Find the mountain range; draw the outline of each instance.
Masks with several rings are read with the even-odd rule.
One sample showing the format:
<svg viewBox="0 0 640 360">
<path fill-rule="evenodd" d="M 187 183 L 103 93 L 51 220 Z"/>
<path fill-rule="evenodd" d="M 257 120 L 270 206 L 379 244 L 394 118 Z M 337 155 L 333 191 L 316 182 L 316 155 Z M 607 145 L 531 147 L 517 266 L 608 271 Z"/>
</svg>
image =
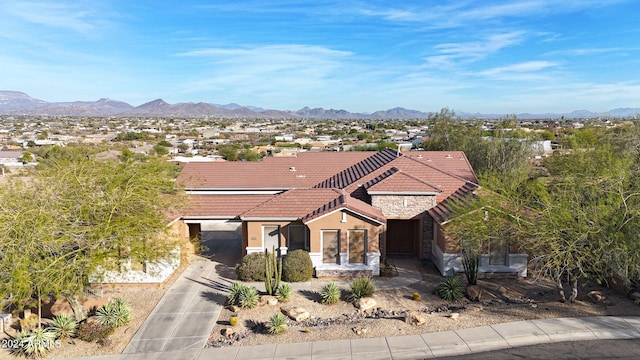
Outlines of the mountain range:
<svg viewBox="0 0 640 360">
<path fill-rule="evenodd" d="M 428 118 L 434 113 L 407 109 L 400 107 L 368 113 L 355 113 L 344 110 L 305 107 L 297 111 L 285 110 L 274 110 L 251 106 L 244 106 L 234 103 L 224 105 L 200 102 L 196 103 L 184 103 L 170 104 L 161 99 L 157 99 L 135 107 L 125 102 L 104 98 L 94 101 L 50 102 L 34 98 L 22 92 L 14 91 L 0 91 L 0 115 L 35 115 L 100 117 L 105 116 L 128 117 L 212 117 L 246 119 L 251 118 L 288 118 L 311 119 L 421 119 Z M 640 115 L 640 108 L 618 108 L 602 113 L 597 113 L 586 110 L 579 110 L 568 113 L 559 114 L 555 113 L 533 114 L 526 113 L 514 114 L 520 119 L 583 119 L 604 117 L 609 118 L 626 118 Z M 456 111 L 456 115 L 462 118 L 493 119 L 498 119 L 510 114 L 487 114 L 462 112 Z"/>
</svg>

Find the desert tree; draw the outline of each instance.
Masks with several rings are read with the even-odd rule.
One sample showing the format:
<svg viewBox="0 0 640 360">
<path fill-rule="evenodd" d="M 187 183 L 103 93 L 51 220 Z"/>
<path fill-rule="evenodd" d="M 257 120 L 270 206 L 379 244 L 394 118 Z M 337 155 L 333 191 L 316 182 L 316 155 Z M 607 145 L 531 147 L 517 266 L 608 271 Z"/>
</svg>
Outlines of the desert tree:
<svg viewBox="0 0 640 360">
<path fill-rule="evenodd" d="M 167 236 L 168 213 L 182 202 L 174 191 L 173 180 L 177 174 L 174 165 L 156 158 L 98 161 L 87 148 L 63 148 L 51 153 L 26 178 L 14 178 L 2 187 L 0 194 L 0 273 L 3 278 L 0 284 L 0 297 L 12 296 L 17 302 L 37 296 L 65 297 L 72 307 L 78 320 L 87 316 L 80 304 L 80 295 L 90 276 L 99 278 L 101 271 L 118 270 L 124 261 L 153 261 L 165 257 L 178 245 Z"/>
</svg>

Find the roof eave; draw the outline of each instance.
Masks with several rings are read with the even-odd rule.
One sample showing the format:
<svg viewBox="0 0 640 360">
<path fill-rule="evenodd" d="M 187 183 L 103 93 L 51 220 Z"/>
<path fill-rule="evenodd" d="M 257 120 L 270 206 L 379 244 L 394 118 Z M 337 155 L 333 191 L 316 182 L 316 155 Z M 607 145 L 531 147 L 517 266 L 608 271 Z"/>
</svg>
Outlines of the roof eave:
<svg viewBox="0 0 640 360">
<path fill-rule="evenodd" d="M 443 193 L 441 192 L 425 192 L 403 191 L 368 191 L 366 192 L 370 195 L 425 195 L 438 196 L 436 195 Z"/>
<path fill-rule="evenodd" d="M 344 210 L 357 215 L 366 219 L 372 222 L 378 223 L 379 225 L 383 225 L 386 223 L 386 219 L 383 221 L 374 217 L 362 213 L 348 208 L 349 207 L 340 207 L 324 214 L 314 217 L 307 221 L 303 220 L 302 220 L 305 225 L 325 217 L 337 212 Z"/>
<path fill-rule="evenodd" d="M 243 221 L 297 221 L 301 219 L 298 217 L 241 217 L 239 218 Z"/>
</svg>

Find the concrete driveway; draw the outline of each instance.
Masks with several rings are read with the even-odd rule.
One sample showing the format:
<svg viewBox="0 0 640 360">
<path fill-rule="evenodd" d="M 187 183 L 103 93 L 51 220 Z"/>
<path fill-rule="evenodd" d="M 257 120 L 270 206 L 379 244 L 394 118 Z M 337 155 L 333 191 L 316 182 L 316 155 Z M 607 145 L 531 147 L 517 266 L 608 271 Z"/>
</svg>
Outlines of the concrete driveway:
<svg viewBox="0 0 640 360">
<path fill-rule="evenodd" d="M 170 288 L 159 302 L 125 349 L 122 354 L 134 354 L 203 348 L 225 302 L 229 286 L 235 279 L 234 265 L 241 259 L 241 238 L 236 231 L 222 231 L 208 232 L 202 233 L 205 252 L 200 256 L 194 258 L 191 263 Z"/>
</svg>

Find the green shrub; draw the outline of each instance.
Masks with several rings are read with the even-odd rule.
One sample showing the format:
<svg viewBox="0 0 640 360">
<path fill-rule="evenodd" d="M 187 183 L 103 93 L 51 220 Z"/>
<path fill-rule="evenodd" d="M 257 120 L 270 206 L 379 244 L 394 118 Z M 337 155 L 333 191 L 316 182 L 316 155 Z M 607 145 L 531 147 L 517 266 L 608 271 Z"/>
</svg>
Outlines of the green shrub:
<svg viewBox="0 0 640 360">
<path fill-rule="evenodd" d="M 276 313 L 270 317 L 268 324 L 267 329 L 270 334 L 279 334 L 287 330 L 287 318 L 281 313 Z"/>
<path fill-rule="evenodd" d="M 39 329 L 34 332 L 21 331 L 17 336 L 12 339 L 12 344 L 17 344 L 11 348 L 11 353 L 16 356 L 35 357 L 40 357 L 45 355 L 50 349 L 59 345 L 59 341 L 56 338 L 55 334 L 47 329 L 43 330 Z"/>
<path fill-rule="evenodd" d="M 96 320 L 99 324 L 114 328 L 129 324 L 131 321 L 131 308 L 127 301 L 121 298 L 116 298 L 98 309 L 95 316 Z"/>
<path fill-rule="evenodd" d="M 434 291 L 435 294 L 439 296 L 446 301 L 453 302 L 458 300 L 464 296 L 465 291 L 465 287 L 460 279 L 456 276 L 449 276 L 439 284 Z"/>
<path fill-rule="evenodd" d="M 360 276 L 353 281 L 351 285 L 351 292 L 350 299 L 353 301 L 357 300 L 363 297 L 368 297 L 374 294 L 375 290 L 375 286 L 372 279 L 367 276 Z"/>
<path fill-rule="evenodd" d="M 258 304 L 259 300 L 259 294 L 256 288 L 252 286 L 244 286 L 240 292 L 238 299 L 238 305 L 243 308 L 253 308 Z"/>
<path fill-rule="evenodd" d="M 244 256 L 239 264 L 237 264 L 235 269 L 238 280 L 245 281 L 265 281 L 265 258 L 264 253 L 256 252 Z"/>
<path fill-rule="evenodd" d="M 324 304 L 335 304 L 340 300 L 341 296 L 341 290 L 333 281 L 323 286 L 320 293 L 321 301 Z"/>
<path fill-rule="evenodd" d="M 78 324 L 76 318 L 72 315 L 61 314 L 54 317 L 48 327 L 48 329 L 55 334 L 56 339 L 69 338 L 75 336 Z"/>
<path fill-rule="evenodd" d="M 114 328 L 104 325 L 98 323 L 93 321 L 85 321 L 79 325 L 77 333 L 77 337 L 81 340 L 89 342 L 99 341 L 102 342 L 108 339 L 109 336 L 114 332 Z"/>
<path fill-rule="evenodd" d="M 283 283 L 276 291 L 275 297 L 281 302 L 288 302 L 290 299 L 292 294 L 292 290 L 289 284 Z"/>
<path fill-rule="evenodd" d="M 231 286 L 229 290 L 229 295 L 228 293 L 227 300 L 228 304 L 233 305 L 238 305 L 239 297 L 240 294 L 242 290 L 245 286 L 242 282 L 238 281 L 235 281 Z"/>
<path fill-rule="evenodd" d="M 299 248 L 298 250 L 294 250 L 286 254 L 283 258 L 282 276 L 284 281 L 289 282 L 301 282 L 311 280 L 313 273 L 313 265 L 308 252 Z"/>
</svg>

